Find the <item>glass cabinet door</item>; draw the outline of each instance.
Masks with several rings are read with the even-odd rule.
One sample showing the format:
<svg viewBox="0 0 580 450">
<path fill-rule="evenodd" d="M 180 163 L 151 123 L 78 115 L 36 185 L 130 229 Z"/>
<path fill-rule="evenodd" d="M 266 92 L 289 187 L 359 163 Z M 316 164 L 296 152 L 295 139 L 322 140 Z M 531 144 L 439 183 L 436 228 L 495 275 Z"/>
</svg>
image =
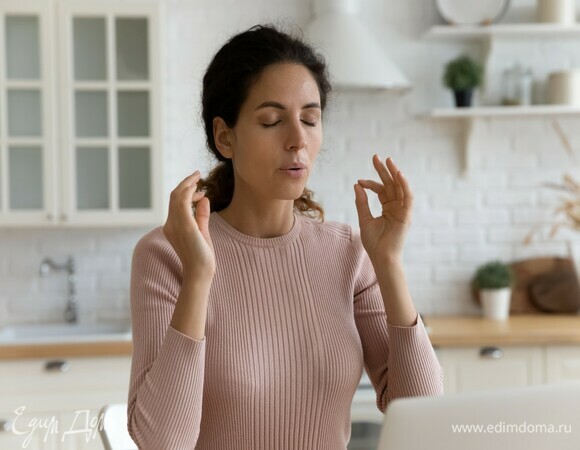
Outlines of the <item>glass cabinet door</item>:
<svg viewBox="0 0 580 450">
<path fill-rule="evenodd" d="M 156 16 L 141 5 L 130 11 L 131 6 L 118 6 L 109 11 L 95 4 L 82 10 L 72 2 L 68 2 L 69 10 L 64 11 L 64 19 L 70 26 L 70 42 L 65 38 L 63 45 L 69 58 L 64 59 L 69 68 L 70 78 L 66 83 L 65 90 L 69 99 L 71 123 L 63 132 L 67 137 L 65 161 L 70 175 L 66 181 L 70 184 L 65 188 L 65 208 L 68 212 L 69 220 L 78 223 L 86 223 L 104 220 L 129 224 L 131 219 L 159 213 L 159 203 L 155 192 L 159 190 L 158 145 L 159 134 L 156 125 L 159 121 L 157 114 L 157 75 L 152 68 L 156 60 L 157 42 L 152 46 L 156 36 Z"/>
<path fill-rule="evenodd" d="M 0 77 L 0 224 L 35 222 L 53 218 L 53 190 L 50 186 L 52 165 L 51 156 L 54 149 L 52 143 L 52 131 L 47 124 L 47 113 L 49 106 L 49 85 L 51 80 L 50 65 L 46 60 L 44 44 L 48 35 L 48 9 L 40 2 L 30 2 L 25 5 L 14 1 L 3 1 L 0 5 Z"/>
</svg>

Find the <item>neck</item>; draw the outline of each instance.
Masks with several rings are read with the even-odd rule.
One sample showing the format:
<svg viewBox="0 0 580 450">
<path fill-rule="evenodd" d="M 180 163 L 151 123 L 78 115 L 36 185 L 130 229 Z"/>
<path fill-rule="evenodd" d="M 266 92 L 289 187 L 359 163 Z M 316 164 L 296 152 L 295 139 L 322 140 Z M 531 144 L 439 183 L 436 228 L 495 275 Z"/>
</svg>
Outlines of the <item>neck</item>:
<svg viewBox="0 0 580 450">
<path fill-rule="evenodd" d="M 280 200 L 274 205 L 267 207 L 261 206 L 257 204 L 243 204 L 233 201 L 225 208 L 217 213 L 223 218 L 234 228 L 242 233 L 253 237 L 262 238 L 271 238 L 280 236 L 286 234 L 290 231 L 294 224 L 293 200 Z"/>
</svg>

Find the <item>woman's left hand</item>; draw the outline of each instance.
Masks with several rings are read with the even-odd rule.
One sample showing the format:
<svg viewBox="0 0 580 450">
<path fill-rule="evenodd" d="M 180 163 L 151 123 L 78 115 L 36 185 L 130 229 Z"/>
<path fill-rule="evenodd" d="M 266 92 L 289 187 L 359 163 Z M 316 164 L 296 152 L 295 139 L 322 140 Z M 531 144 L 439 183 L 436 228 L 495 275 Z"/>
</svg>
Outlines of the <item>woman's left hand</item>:
<svg viewBox="0 0 580 450">
<path fill-rule="evenodd" d="M 361 241 L 373 264 L 395 259 L 401 260 L 405 235 L 411 223 L 413 196 L 406 179 L 389 156 L 386 161 L 386 166 L 377 155 L 373 155 L 373 164 L 379 175 L 382 183 L 371 180 L 358 179 L 358 183 L 354 185 L 355 193 L 355 202 L 358 214 L 361 237 Z M 382 214 L 377 217 L 373 217 L 369 208 L 368 199 L 365 189 L 369 189 L 377 194 L 382 206 Z"/>
</svg>

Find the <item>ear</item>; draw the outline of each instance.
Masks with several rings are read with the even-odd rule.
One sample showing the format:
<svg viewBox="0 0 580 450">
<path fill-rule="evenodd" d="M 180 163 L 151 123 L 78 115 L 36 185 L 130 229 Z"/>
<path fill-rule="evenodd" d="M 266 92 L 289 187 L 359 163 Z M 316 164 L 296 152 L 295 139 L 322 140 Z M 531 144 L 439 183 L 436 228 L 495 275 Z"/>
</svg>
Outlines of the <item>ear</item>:
<svg viewBox="0 0 580 450">
<path fill-rule="evenodd" d="M 232 131 L 221 117 L 215 117 L 213 120 L 213 126 L 214 140 L 217 148 L 222 155 L 230 160 L 233 156 L 233 140 Z"/>
</svg>

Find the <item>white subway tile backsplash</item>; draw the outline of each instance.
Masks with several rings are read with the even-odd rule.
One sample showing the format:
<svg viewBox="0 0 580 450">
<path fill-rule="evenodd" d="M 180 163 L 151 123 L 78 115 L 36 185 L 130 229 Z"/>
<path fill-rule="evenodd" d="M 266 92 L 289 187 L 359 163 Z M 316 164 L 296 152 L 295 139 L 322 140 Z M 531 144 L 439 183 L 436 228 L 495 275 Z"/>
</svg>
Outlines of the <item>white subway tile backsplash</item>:
<svg viewBox="0 0 580 450">
<path fill-rule="evenodd" d="M 481 206 L 484 194 L 482 191 L 464 191 L 454 192 L 444 195 L 437 195 L 437 191 L 430 193 L 431 202 L 434 209 L 446 208 L 453 208 L 465 210 L 465 208 L 471 208 L 475 209 Z"/>
<path fill-rule="evenodd" d="M 567 254 L 566 240 L 577 238 L 574 231 L 563 232 L 551 240 L 543 228 L 532 245 L 524 246 L 521 241 L 533 227 L 555 218 L 553 212 L 562 194 L 540 186 L 544 181 L 561 182 L 563 173 L 580 173 L 580 118 L 569 116 L 556 119 L 575 153 L 568 154 L 551 118 L 537 117 L 515 118 L 490 118 L 482 121 L 472 141 L 472 169 L 468 175 L 463 174 L 465 127 L 461 120 L 435 120 L 425 116 L 430 109 L 452 105 L 452 93 L 441 85 L 444 63 L 464 50 L 481 59 L 483 49 L 478 45 L 451 41 L 441 44 L 419 39 L 430 26 L 441 22 L 433 2 L 418 1 L 373 0 L 360 3 L 359 16 L 414 84 L 409 93 L 335 90 L 325 113 L 323 148 L 308 184 L 325 208 L 327 218 L 357 225 L 353 186 L 358 178 L 379 179 L 371 160 L 373 153 L 392 158 L 407 177 L 414 196 L 413 218 L 404 252 L 405 272 L 414 301 L 421 312 L 440 314 L 478 314 L 479 308 L 471 299 L 467 280 L 478 265 L 493 259 L 510 260 L 540 255 Z M 43 279 L 37 273 L 43 256 L 63 262 L 70 253 L 77 258 L 77 298 L 84 319 L 129 317 L 129 288 L 133 246 L 150 227 L 110 229 L 32 229 L 26 230 L 0 229 L 0 314 L 3 321 L 63 320 L 67 286 L 65 273 L 54 273 Z M 170 1 L 164 5 L 163 76 L 163 198 L 166 211 L 171 190 L 197 167 L 206 174 L 216 162 L 205 149 L 205 140 L 199 116 L 201 79 L 211 56 L 231 35 L 260 22 L 271 21 L 288 27 L 305 25 L 310 16 L 310 0 L 280 1 L 250 0 L 242 6 L 233 0 Z M 576 39 L 547 41 L 498 40 L 490 61 L 489 93 L 476 92 L 476 102 L 497 97 L 501 88 L 501 71 L 519 59 L 534 64 L 534 75 L 540 87 L 549 71 L 580 63 Z M 533 9 L 532 0 L 512 2 L 510 21 L 523 22 Z M 375 194 L 368 192 L 372 212 L 381 211 Z"/>
<path fill-rule="evenodd" d="M 524 237 L 527 235 L 530 230 L 530 227 L 525 227 L 521 226 L 511 225 L 509 228 L 504 226 L 500 227 L 494 227 L 488 230 L 488 239 L 490 243 L 495 244 L 523 244 Z"/>
<path fill-rule="evenodd" d="M 518 207 L 521 206 L 534 206 L 537 202 L 537 194 L 528 190 L 512 190 L 511 192 L 499 191 L 494 191 L 492 192 L 487 192 L 484 199 L 484 204 L 491 207 L 506 206 Z"/>
<path fill-rule="evenodd" d="M 467 178 L 460 178 L 452 180 L 455 188 L 462 191 L 466 190 L 487 190 L 490 188 L 506 188 L 511 175 L 504 173 L 494 173 L 487 172 L 483 173 L 470 173 Z"/>
<path fill-rule="evenodd" d="M 456 262 L 456 250 L 445 247 L 437 247 L 431 246 L 427 248 L 408 247 L 410 248 L 405 249 L 405 260 L 417 265 L 436 265 L 440 263 Z"/>
<path fill-rule="evenodd" d="M 491 245 L 486 243 L 485 245 L 462 245 L 459 249 L 458 261 L 467 264 L 471 264 L 474 269 L 479 265 L 492 260 L 500 260 L 507 262 L 513 258 L 514 252 L 512 247 L 505 245 Z"/>
<path fill-rule="evenodd" d="M 485 239 L 485 231 L 482 229 L 473 229 L 469 230 L 463 229 L 450 229 L 448 230 L 438 230 L 432 232 L 432 243 L 436 245 L 445 244 L 482 244 Z"/>
<path fill-rule="evenodd" d="M 442 266 L 434 268 L 434 282 L 450 282 L 463 283 L 467 282 L 471 280 L 475 272 L 473 268 L 469 267 L 453 266 L 448 267 L 446 266 Z"/>
<path fill-rule="evenodd" d="M 426 228 L 430 230 L 451 227 L 454 222 L 454 212 L 447 210 L 437 210 L 422 208 L 413 215 L 411 228 L 422 227 Z"/>
<path fill-rule="evenodd" d="M 412 247 L 425 246 L 429 244 L 429 236 L 430 230 L 426 227 L 412 226 L 410 229 L 406 238 L 406 247 Z"/>
<path fill-rule="evenodd" d="M 458 211 L 456 214 L 458 225 L 481 225 L 504 224 L 509 224 L 509 212 L 507 208 L 505 209 L 490 209 L 479 211 Z"/>
</svg>

